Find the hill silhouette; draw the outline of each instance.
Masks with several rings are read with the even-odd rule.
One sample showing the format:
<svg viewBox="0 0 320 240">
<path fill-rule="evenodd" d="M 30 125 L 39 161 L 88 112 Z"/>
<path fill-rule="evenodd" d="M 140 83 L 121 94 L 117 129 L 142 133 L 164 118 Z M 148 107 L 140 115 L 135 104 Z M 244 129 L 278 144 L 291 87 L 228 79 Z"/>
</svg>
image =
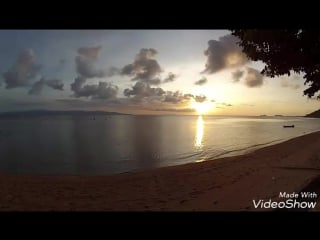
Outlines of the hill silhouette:
<svg viewBox="0 0 320 240">
<path fill-rule="evenodd" d="M 8 118 L 15 117 L 13 118 L 19 117 L 17 118 L 32 117 L 41 117 L 60 116 L 94 116 L 115 115 L 129 115 L 127 114 L 120 113 L 116 112 L 98 111 L 61 111 L 41 110 L 31 110 L 29 111 L 5 112 L 1 113 L 0 114 L 0 118 Z"/>
<path fill-rule="evenodd" d="M 316 118 L 320 118 L 320 109 L 318 110 L 306 115 L 305 117 L 311 117 Z"/>
</svg>

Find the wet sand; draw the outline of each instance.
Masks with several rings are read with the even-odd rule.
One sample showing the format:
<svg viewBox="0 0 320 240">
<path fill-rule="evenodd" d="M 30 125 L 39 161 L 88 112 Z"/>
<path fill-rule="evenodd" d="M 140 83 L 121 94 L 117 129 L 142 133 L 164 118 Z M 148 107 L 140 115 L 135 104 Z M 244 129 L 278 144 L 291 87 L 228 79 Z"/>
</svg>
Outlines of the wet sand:
<svg viewBox="0 0 320 240">
<path fill-rule="evenodd" d="M 316 132 L 274 145 L 266 147 L 245 155 L 218 159 L 209 161 L 155 169 L 137 173 L 128 173 L 106 176 L 19 176 L 0 174 L 0 211 L 6 211 L 248 211 L 255 210 L 252 200 L 267 199 L 278 199 L 280 192 L 298 192 L 308 186 L 313 186 L 312 182 L 317 180 L 320 175 L 320 132 Z M 320 188 L 318 194 L 320 198 Z"/>
</svg>

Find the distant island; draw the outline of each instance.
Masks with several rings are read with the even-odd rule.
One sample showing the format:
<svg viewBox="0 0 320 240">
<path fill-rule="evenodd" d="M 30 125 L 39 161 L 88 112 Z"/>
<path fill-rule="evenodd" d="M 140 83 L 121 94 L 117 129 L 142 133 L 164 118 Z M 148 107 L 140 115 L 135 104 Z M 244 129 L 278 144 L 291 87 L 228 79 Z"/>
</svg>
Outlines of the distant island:
<svg viewBox="0 0 320 240">
<path fill-rule="evenodd" d="M 306 115 L 305 117 L 311 117 L 316 118 L 320 118 L 320 109 L 318 110 Z"/>
<path fill-rule="evenodd" d="M 116 112 L 96 111 L 64 111 L 44 110 L 31 110 L 29 111 L 5 112 L 1 113 L 0 114 L 0 118 L 14 118 L 35 117 L 40 117 L 61 116 L 96 116 L 115 115 L 130 115 Z"/>
</svg>

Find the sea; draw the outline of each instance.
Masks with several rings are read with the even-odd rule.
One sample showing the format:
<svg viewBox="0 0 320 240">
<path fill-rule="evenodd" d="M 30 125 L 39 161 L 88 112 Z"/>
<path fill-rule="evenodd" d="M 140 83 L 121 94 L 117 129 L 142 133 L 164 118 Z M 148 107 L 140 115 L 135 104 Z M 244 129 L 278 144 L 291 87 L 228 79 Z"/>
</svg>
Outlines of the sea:
<svg viewBox="0 0 320 240">
<path fill-rule="evenodd" d="M 153 116 L 131 115 L 110 115 L 106 116 L 66 116 L 32 117 L 24 119 L 0 119 L 0 173 L 11 174 L 54 175 L 107 175 L 137 171 L 175 165 L 212 160 L 225 157 L 245 154 L 260 148 L 282 142 L 293 138 L 320 130 L 320 119 L 300 117 L 241 117 L 219 116 Z M 283 125 L 294 125 L 294 128 L 284 128 Z"/>
</svg>

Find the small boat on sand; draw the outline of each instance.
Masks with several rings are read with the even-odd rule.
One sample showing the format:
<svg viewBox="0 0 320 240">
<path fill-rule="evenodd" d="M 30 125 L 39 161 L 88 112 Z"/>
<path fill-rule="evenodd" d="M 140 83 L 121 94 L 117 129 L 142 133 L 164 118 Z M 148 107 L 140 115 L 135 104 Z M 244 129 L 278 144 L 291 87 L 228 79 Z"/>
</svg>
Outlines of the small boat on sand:
<svg viewBox="0 0 320 240">
<path fill-rule="evenodd" d="M 294 128 L 296 126 L 292 125 L 285 125 L 282 127 L 287 128 Z"/>
</svg>

